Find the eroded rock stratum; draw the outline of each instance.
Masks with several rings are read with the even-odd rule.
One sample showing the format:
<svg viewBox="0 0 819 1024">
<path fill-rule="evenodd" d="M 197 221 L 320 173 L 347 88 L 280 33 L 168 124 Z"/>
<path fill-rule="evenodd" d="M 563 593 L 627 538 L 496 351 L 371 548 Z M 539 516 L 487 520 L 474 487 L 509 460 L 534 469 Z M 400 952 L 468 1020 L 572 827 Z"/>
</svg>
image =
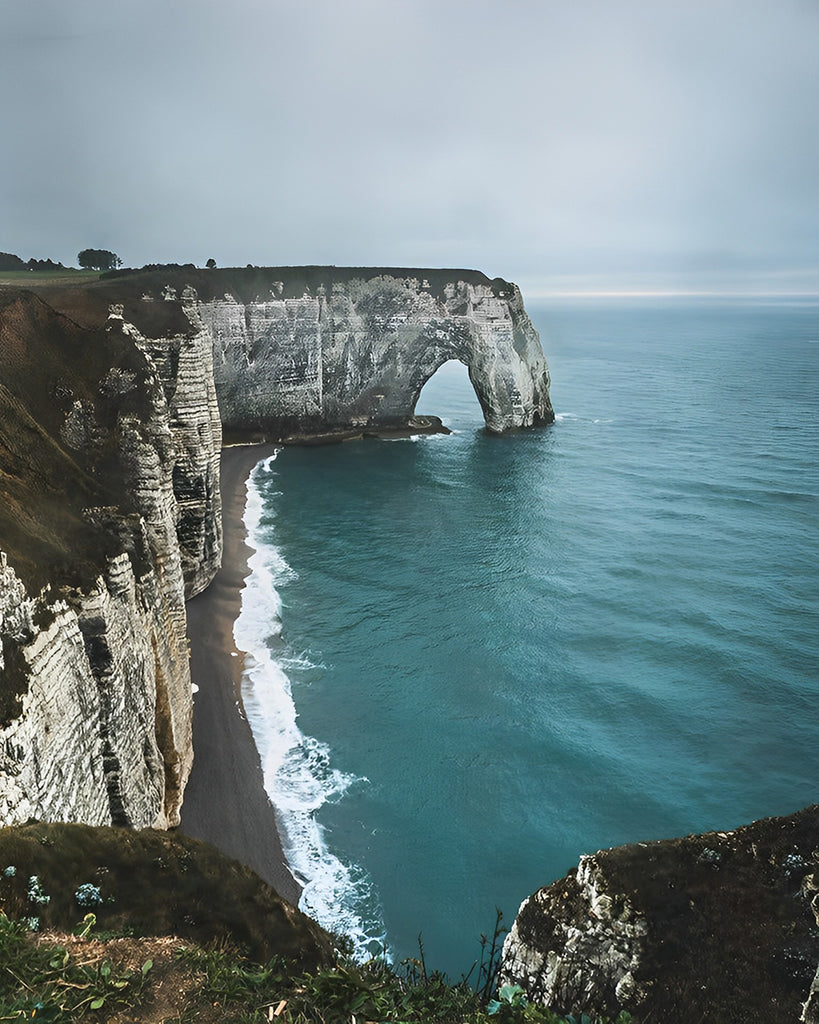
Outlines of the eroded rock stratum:
<svg viewBox="0 0 819 1024">
<path fill-rule="evenodd" d="M 281 268 L 205 271 L 189 267 L 160 267 L 141 272 L 121 272 L 82 287 L 0 291 L 0 790 L 0 824 L 38 820 L 166 826 L 176 824 L 190 766 L 192 705 L 184 600 L 207 586 L 222 559 L 219 463 L 223 426 L 237 436 L 300 439 L 436 427 L 413 416 L 422 385 L 444 361 L 457 358 L 467 365 L 489 429 L 499 431 L 552 422 L 547 363 L 516 286 L 475 272 Z"/>
<path fill-rule="evenodd" d="M 185 597 L 204 586 L 218 563 L 221 543 L 218 478 L 221 431 L 209 367 L 211 348 L 195 335 L 169 339 L 166 347 L 174 350 L 173 373 L 160 365 L 117 309 L 100 324 L 82 325 L 33 294 L 2 295 L 0 303 L 0 479 L 4 499 L 0 513 L 0 671 L 0 823 L 35 819 L 164 826 L 178 823 L 179 807 L 191 764 L 191 688 L 185 620 Z"/>
</svg>

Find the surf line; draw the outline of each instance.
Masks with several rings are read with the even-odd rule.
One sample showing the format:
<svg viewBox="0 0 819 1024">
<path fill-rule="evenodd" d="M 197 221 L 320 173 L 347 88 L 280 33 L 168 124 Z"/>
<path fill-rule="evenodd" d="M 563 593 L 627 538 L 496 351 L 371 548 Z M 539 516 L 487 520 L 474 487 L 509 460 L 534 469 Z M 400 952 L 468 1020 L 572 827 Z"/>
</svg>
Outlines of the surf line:
<svg viewBox="0 0 819 1024">
<path fill-rule="evenodd" d="M 291 677 L 301 671 L 319 667 L 302 655 L 289 651 L 281 636 L 282 588 L 298 579 L 275 542 L 275 462 L 282 450 L 257 463 L 248 480 L 244 522 L 248 545 L 254 551 L 247 561 L 250 572 L 242 589 L 240 613 L 233 627 L 236 646 L 245 653 L 242 694 L 245 711 L 261 760 L 265 787 L 275 811 L 282 844 L 291 871 L 303 889 L 298 907 L 331 932 L 350 936 L 356 956 L 364 960 L 376 954 L 389 956 L 380 902 L 372 880 L 359 865 L 345 863 L 329 849 L 327 834 L 315 815 L 327 801 L 338 801 L 352 785 L 367 784 L 368 779 L 342 772 L 332 766 L 329 746 L 317 739 L 303 734 L 298 726 Z"/>
</svg>

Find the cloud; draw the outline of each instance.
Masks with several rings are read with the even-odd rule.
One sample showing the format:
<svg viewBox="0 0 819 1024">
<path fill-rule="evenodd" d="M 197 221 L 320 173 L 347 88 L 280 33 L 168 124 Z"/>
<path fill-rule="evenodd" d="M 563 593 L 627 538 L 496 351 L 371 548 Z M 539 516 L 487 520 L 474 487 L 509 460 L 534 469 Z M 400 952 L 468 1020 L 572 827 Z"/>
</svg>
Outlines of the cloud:
<svg viewBox="0 0 819 1024">
<path fill-rule="evenodd" d="M 221 263 L 306 262 L 478 265 L 493 273 L 536 280 L 562 274 L 621 277 L 640 272 L 717 279 L 720 272 L 780 275 L 789 267 L 804 284 L 819 231 L 819 115 L 815 53 L 819 16 L 814 4 L 691 0 L 687 5 L 637 0 L 485 3 L 474 0 L 345 0 L 143 3 L 41 0 L 10 9 L 1 52 L 4 95 L 16 96 L 0 115 L 7 154 L 1 179 L 5 249 L 69 260 L 85 245 L 116 249 L 128 263 L 215 258 Z"/>
</svg>

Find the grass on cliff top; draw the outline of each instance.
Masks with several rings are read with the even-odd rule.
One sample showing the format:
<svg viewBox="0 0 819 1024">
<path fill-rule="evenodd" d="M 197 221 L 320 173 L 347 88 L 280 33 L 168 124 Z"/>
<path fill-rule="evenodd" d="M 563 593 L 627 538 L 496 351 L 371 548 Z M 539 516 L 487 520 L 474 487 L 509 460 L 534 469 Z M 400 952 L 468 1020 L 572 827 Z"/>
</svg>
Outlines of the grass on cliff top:
<svg viewBox="0 0 819 1024">
<path fill-rule="evenodd" d="M 0 829 L 0 906 L 12 919 L 36 919 L 39 930 L 67 930 L 74 927 L 86 909 L 94 912 L 99 929 L 138 936 L 174 935 L 192 943 L 229 942 L 241 947 L 251 958 L 262 961 L 276 955 L 286 956 L 302 971 L 333 960 L 331 938 L 314 922 L 285 901 L 248 868 L 205 843 L 178 833 L 60 823 L 27 825 Z M 45 898 L 32 897 L 31 878 L 35 878 Z M 91 894 L 84 901 L 81 892 Z"/>
<path fill-rule="evenodd" d="M 0 286 L 18 287 L 22 288 L 56 284 L 87 284 L 99 279 L 100 271 L 79 270 L 65 267 L 63 270 L 10 270 L 0 271 Z"/>
<path fill-rule="evenodd" d="M 92 914 L 70 934 L 33 935 L 22 921 L 14 922 L 0 912 L 0 1020 L 73 1021 L 105 1021 L 109 1024 L 186 1024 L 259 1024 L 275 1020 L 288 1024 L 357 1024 L 361 1022 L 468 1024 L 601 1024 L 588 1018 L 563 1017 L 525 1002 L 519 990 L 502 990 L 499 999 L 487 1002 L 464 981 L 453 985 L 437 972 L 428 974 L 422 960 L 407 961 L 396 969 L 378 958 L 361 965 L 340 953 L 333 965 L 299 975 L 285 959 L 274 958 L 263 964 L 252 963 L 230 945 L 193 946 L 175 938 L 94 937 Z M 629 1016 L 622 1014 L 616 1024 L 628 1024 Z"/>
</svg>

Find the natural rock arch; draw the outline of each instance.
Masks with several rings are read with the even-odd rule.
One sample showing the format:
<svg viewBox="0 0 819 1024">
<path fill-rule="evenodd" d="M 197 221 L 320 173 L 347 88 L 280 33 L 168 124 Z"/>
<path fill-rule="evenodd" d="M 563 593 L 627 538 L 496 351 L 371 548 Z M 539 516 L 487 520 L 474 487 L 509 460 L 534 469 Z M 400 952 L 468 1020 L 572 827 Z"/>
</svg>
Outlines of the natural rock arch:
<svg viewBox="0 0 819 1024">
<path fill-rule="evenodd" d="M 445 417 L 453 411 L 448 407 L 450 386 L 454 386 L 460 390 L 468 388 L 468 394 L 460 394 L 460 399 L 468 405 L 474 414 L 473 403 L 483 413 L 478 398 L 468 374 L 468 367 L 461 359 L 447 359 L 438 367 L 424 383 L 416 400 L 414 413 L 415 417 L 427 415 L 440 415 Z"/>
<path fill-rule="evenodd" d="M 549 373 L 540 342 L 515 285 L 466 271 L 432 287 L 425 278 L 374 272 L 368 277 L 349 275 L 344 280 L 327 268 L 328 281 L 291 296 L 282 282 L 281 294 L 243 302 L 230 293 L 219 299 L 189 298 L 186 308 L 191 322 L 212 337 L 216 385 L 223 425 L 229 430 L 255 430 L 275 434 L 306 434 L 355 428 L 398 428 L 409 425 L 422 387 L 443 363 L 455 358 L 466 365 L 488 429 L 497 432 L 554 421 L 549 395 Z"/>
</svg>

